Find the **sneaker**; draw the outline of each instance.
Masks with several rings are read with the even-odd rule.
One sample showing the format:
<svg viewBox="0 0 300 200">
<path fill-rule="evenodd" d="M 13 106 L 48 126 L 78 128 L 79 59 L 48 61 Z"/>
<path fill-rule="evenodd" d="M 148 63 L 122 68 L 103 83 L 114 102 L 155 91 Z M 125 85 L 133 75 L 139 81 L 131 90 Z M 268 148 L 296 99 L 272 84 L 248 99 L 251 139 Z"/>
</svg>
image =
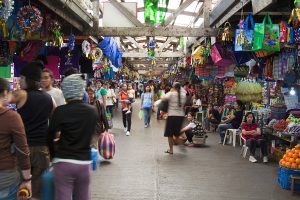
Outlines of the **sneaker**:
<svg viewBox="0 0 300 200">
<path fill-rule="evenodd" d="M 127 132 L 127 128 L 128 127 L 124 128 L 124 132 L 126 133 Z"/>
<path fill-rule="evenodd" d="M 250 162 L 254 163 L 258 162 L 257 161 L 254 156 L 250 156 L 249 159 Z"/>
<path fill-rule="evenodd" d="M 148 128 L 148 124 L 145 124 L 144 128 Z"/>
<path fill-rule="evenodd" d="M 220 144 L 223 144 L 223 141 L 221 140 L 220 139 L 218 143 Z"/>
<path fill-rule="evenodd" d="M 268 158 L 269 157 L 265 156 L 263 158 L 263 163 L 268 163 Z"/>
<path fill-rule="evenodd" d="M 126 136 L 130 136 L 130 132 L 128 130 L 126 133 Z"/>
<path fill-rule="evenodd" d="M 123 111 L 128 111 L 128 108 L 124 108 L 124 109 L 121 110 Z"/>
<path fill-rule="evenodd" d="M 129 109 L 126 113 L 126 114 L 130 114 L 131 112 Z"/>
</svg>

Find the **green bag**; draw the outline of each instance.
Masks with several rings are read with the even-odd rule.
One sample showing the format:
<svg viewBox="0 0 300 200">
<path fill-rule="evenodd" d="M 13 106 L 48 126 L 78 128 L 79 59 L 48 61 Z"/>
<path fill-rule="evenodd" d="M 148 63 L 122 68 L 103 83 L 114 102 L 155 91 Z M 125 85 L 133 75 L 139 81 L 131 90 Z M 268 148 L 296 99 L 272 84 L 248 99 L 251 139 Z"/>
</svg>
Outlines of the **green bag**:
<svg viewBox="0 0 300 200">
<path fill-rule="evenodd" d="M 6 65 L 4 66 L 0 66 L 0 78 L 11 78 L 11 65 Z"/>
<path fill-rule="evenodd" d="M 279 24 L 273 24 L 269 15 L 266 15 L 262 23 L 255 23 L 254 32 L 254 38 L 253 51 L 258 51 L 262 50 L 269 51 L 280 51 L 280 39 L 279 41 L 280 33 Z M 267 19 L 267 24 L 266 22 Z"/>
<path fill-rule="evenodd" d="M 138 114 L 139 119 L 142 120 L 144 116 L 144 114 L 143 110 L 140 110 Z"/>
</svg>

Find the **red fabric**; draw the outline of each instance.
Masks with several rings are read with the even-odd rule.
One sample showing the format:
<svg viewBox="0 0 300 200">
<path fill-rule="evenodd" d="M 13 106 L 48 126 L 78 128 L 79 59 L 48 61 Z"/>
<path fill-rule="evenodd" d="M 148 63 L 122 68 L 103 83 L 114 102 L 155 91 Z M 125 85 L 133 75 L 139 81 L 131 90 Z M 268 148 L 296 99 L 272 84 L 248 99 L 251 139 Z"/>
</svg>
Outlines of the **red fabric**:
<svg viewBox="0 0 300 200">
<path fill-rule="evenodd" d="M 258 126 L 257 124 L 252 124 L 242 123 L 241 128 L 243 130 L 250 131 L 255 130 L 259 127 Z M 248 139 L 253 139 L 251 138 L 260 139 L 261 137 L 261 135 L 257 136 L 250 135 L 246 135 L 242 134 L 243 138 Z"/>
<path fill-rule="evenodd" d="M 99 135 L 98 147 L 99 153 L 104 159 L 112 159 L 115 153 L 115 142 L 114 135 L 108 132 L 105 132 Z"/>
<path fill-rule="evenodd" d="M 48 64 L 44 66 L 46 67 L 45 68 L 49 69 L 53 72 L 54 78 L 55 79 L 60 79 L 59 69 L 58 66 L 60 62 L 60 58 L 57 56 L 47 56 L 47 60 Z"/>
<path fill-rule="evenodd" d="M 122 91 L 119 93 L 119 95 L 121 100 L 128 100 L 128 94 L 126 92 Z M 127 107 L 127 106 L 126 102 L 122 102 L 122 107 L 123 109 Z"/>
</svg>

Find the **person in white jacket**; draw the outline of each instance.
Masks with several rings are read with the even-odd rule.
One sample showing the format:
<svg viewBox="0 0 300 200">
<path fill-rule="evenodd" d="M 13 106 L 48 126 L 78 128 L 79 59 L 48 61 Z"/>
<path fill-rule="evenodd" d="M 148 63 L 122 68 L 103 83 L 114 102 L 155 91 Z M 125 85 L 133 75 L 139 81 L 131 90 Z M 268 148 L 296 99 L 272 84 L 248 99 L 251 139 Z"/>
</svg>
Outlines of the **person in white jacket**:
<svg viewBox="0 0 300 200">
<path fill-rule="evenodd" d="M 112 88 L 110 83 L 108 82 L 106 82 L 104 86 L 107 91 L 106 99 L 107 97 L 106 104 L 106 111 L 112 114 L 110 115 L 113 116 L 113 109 L 114 105 L 116 102 L 116 95 L 113 88 Z"/>
</svg>

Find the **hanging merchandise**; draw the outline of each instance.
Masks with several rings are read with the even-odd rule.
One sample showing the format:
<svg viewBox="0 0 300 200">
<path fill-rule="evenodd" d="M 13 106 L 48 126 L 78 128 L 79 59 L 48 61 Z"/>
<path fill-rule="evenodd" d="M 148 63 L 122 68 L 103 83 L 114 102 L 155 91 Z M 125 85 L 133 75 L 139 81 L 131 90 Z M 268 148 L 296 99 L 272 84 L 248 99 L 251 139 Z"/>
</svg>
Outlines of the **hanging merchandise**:
<svg viewBox="0 0 300 200">
<path fill-rule="evenodd" d="M 91 44 L 86 40 L 85 39 L 82 43 L 82 51 L 85 56 L 88 57 L 91 52 Z"/>
<path fill-rule="evenodd" d="M 217 43 L 216 43 L 213 45 L 212 46 L 210 54 L 213 61 L 216 66 L 228 67 L 229 66 L 235 63 L 235 59 L 232 51 L 229 49 Z"/>
<path fill-rule="evenodd" d="M 228 21 L 224 24 L 223 31 L 220 36 L 221 38 L 221 42 L 222 40 L 223 44 L 225 44 L 229 42 L 232 42 L 231 26 L 231 25 Z"/>
<path fill-rule="evenodd" d="M 1 3 L 2 6 L 0 8 L 0 26 L 2 33 L 3 38 L 4 38 L 8 37 L 8 33 L 7 29 L 6 22 L 11 15 L 14 9 L 14 0 L 2 0 Z"/>
<path fill-rule="evenodd" d="M 251 80 L 247 80 L 245 81 L 241 81 L 237 86 L 236 93 L 235 91 L 238 100 L 240 100 L 245 103 L 250 102 L 260 102 L 262 99 L 262 86 L 258 83 Z"/>
<path fill-rule="evenodd" d="M 63 43 L 63 33 L 61 31 L 61 26 L 58 22 L 58 21 L 54 20 L 56 21 L 52 21 L 50 25 L 49 30 L 52 34 L 53 40 L 53 46 L 56 46 L 61 47 Z"/>
<path fill-rule="evenodd" d="M 168 5 L 169 1 L 170 0 L 144 0 L 145 10 L 144 14 L 145 22 L 149 24 L 156 24 L 157 22 L 157 12 L 158 14 L 159 20 L 159 24 L 164 24 L 164 21 Z"/>
<path fill-rule="evenodd" d="M 69 52 L 73 51 L 75 47 L 75 35 L 71 33 L 69 37 L 69 45 L 68 43 Z"/>
<path fill-rule="evenodd" d="M 22 7 L 18 13 L 17 19 L 18 23 L 21 27 L 25 33 L 25 38 L 28 39 L 31 37 L 31 33 L 33 32 L 37 32 L 39 31 L 41 27 L 43 22 L 43 18 L 39 9 L 33 6 L 29 5 L 27 6 Z"/>
<path fill-rule="evenodd" d="M 294 28 L 289 25 L 286 21 L 282 21 L 279 23 L 280 27 L 280 42 L 283 43 L 287 43 L 289 45 L 294 44 L 295 40 L 294 42 Z"/>
<path fill-rule="evenodd" d="M 248 15 L 245 20 L 245 21 L 240 22 L 239 27 L 240 28 L 236 30 L 235 35 L 235 51 L 252 51 L 253 42 L 254 32 L 254 22 L 253 17 L 252 15 Z M 249 27 L 249 20 L 250 22 L 250 30 Z"/>
<path fill-rule="evenodd" d="M 234 76 L 237 77 L 247 77 L 249 73 L 249 66 L 245 65 L 237 65 L 239 66 L 235 66 L 234 71 Z"/>
<path fill-rule="evenodd" d="M 293 38 L 295 43 L 300 44 L 300 8 L 294 8 L 291 13 L 288 23 L 289 24 L 293 27 L 293 34 L 294 32 Z"/>
<path fill-rule="evenodd" d="M 280 51 L 280 46 L 279 35 L 280 37 L 279 30 L 279 24 L 272 24 L 272 21 L 269 15 L 266 15 L 262 23 L 255 23 L 254 32 L 254 39 L 253 50 L 256 51 L 262 50 L 271 51 Z"/>
</svg>

